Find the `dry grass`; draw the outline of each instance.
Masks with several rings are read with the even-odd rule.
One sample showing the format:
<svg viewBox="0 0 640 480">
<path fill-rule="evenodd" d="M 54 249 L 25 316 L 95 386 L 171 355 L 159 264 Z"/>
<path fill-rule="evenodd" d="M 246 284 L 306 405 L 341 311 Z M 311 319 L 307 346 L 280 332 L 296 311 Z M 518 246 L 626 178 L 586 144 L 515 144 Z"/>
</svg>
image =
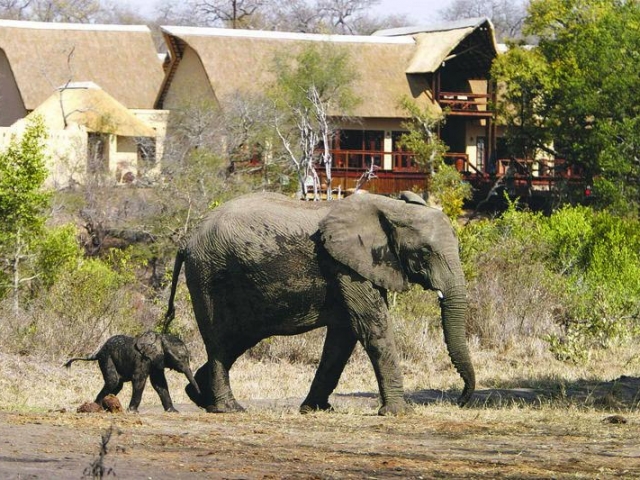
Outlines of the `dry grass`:
<svg viewBox="0 0 640 480">
<path fill-rule="evenodd" d="M 472 308 L 470 347 L 477 374 L 477 392 L 470 408 L 461 410 L 453 404 L 463 384 L 449 361 L 442 335 L 436 300 L 423 302 L 424 293 L 416 290 L 398 297 L 392 312 L 407 396 L 416 408 L 412 415 L 394 418 L 377 418 L 377 387 L 370 361 L 358 345 L 331 400 L 337 412 L 301 416 L 297 410 L 311 383 L 321 351 L 324 331 L 319 330 L 300 336 L 266 340 L 240 359 L 230 373 L 236 398 L 249 410 L 245 414 L 207 415 L 192 404 L 183 391 L 187 379 L 175 372 L 167 372 L 171 395 L 181 415 L 163 414 L 159 399 L 149 384 L 145 390 L 139 415 L 75 414 L 78 405 L 93 399 L 103 384 L 97 363 L 76 362 L 69 370 L 61 367 L 69 351 L 90 353 L 113 331 L 78 345 L 74 329 L 46 328 L 47 335 L 56 335 L 55 347 L 31 341 L 29 355 L 9 342 L 30 332 L 16 328 L 6 336 L 12 322 L 0 323 L 0 433 L 0 438 L 9 435 L 7 453 L 0 457 L 0 476 L 16 477 L 35 470 L 50 479 L 79 477 L 98 455 L 100 436 L 113 425 L 117 426 L 104 464 L 124 478 L 291 478 L 314 479 L 347 478 L 534 478 L 640 478 L 640 467 L 633 467 L 640 455 L 636 434 L 640 423 L 640 341 L 611 342 L 606 349 L 590 349 L 581 364 L 559 361 L 550 351 L 544 336 L 558 328 L 553 321 L 554 299 L 537 286 L 535 272 L 519 271 L 514 274 L 488 275 L 471 286 Z M 205 353 L 183 289 L 180 293 L 175 328 L 191 349 L 194 370 L 205 361 Z M 131 389 L 128 383 L 119 395 L 123 407 L 128 405 Z M 155 306 L 149 317 L 161 317 L 161 308 Z M 24 317 L 18 325 L 22 329 L 33 325 Z M 46 469 L 60 464 L 60 476 Z"/>
<path fill-rule="evenodd" d="M 405 387 L 416 408 L 410 416 L 390 418 L 377 417 L 377 389 L 371 365 L 359 346 L 331 400 L 337 412 L 300 416 L 297 409 L 311 382 L 315 368 L 311 362 L 259 361 L 245 355 L 232 369 L 231 380 L 238 400 L 248 408 L 245 414 L 206 415 L 188 400 L 183 390 L 186 380 L 174 371 L 167 374 L 171 393 L 180 415 L 165 414 L 152 387 L 146 387 L 139 414 L 75 414 L 76 407 L 93 398 L 102 385 L 98 365 L 79 362 L 68 369 L 51 360 L 0 353 L 0 438 L 4 438 L 0 475 L 15 478 L 30 472 L 52 479 L 77 478 L 99 457 L 101 435 L 113 427 L 108 453 L 100 460 L 120 478 L 253 478 L 330 479 L 355 478 L 640 478 L 638 431 L 640 423 L 640 344 L 595 352 L 588 363 L 579 366 L 556 361 L 550 354 L 533 356 L 528 349 L 514 346 L 502 351 L 482 349 L 477 341 L 471 343 L 479 382 L 475 405 L 461 410 L 452 403 L 461 384 L 442 347 L 430 352 L 428 364 L 404 361 Z M 624 375 L 636 375 L 630 391 L 607 384 L 600 390 L 600 384 Z M 119 397 L 126 407 L 131 391 L 127 384 Z M 193 363 L 197 367 L 205 358 L 196 345 Z M 308 343 L 318 341 L 317 333 L 303 340 Z M 432 345 L 443 343 L 440 338 L 433 338 Z M 627 423 L 609 423 L 613 417 Z"/>
<path fill-rule="evenodd" d="M 478 390 L 532 389 L 547 392 L 565 390 L 581 382 L 608 382 L 623 376 L 637 377 L 640 370 L 640 344 L 621 345 L 605 350 L 594 350 L 589 361 L 582 364 L 560 362 L 549 353 L 533 355 L 528 344 L 501 351 L 482 349 L 478 342 L 471 341 L 471 348 L 477 374 Z M 22 411 L 73 410 L 82 403 L 93 398 L 102 386 L 102 378 L 96 362 L 77 362 L 69 369 L 62 367 L 63 359 L 57 361 L 14 354 L 0 353 L 0 409 Z M 315 373 L 314 362 L 262 361 L 244 355 L 231 370 L 231 379 L 235 394 L 239 401 L 265 400 L 280 401 L 292 399 L 293 406 L 305 396 Z M 403 361 L 405 391 L 419 399 L 421 392 L 442 392 L 450 397 L 456 395 L 462 385 L 458 375 L 452 367 L 445 348 L 442 346 L 425 355 L 426 362 Z M 376 398 L 377 388 L 372 368 L 363 350 L 358 346 L 341 379 L 334 397 Z M 175 404 L 191 403 L 183 390 L 186 383 L 184 376 L 172 371 L 167 371 L 171 394 Z M 142 407 L 159 405 L 159 399 L 149 384 L 144 393 Z M 191 362 L 194 370 L 206 360 L 202 349 L 196 348 Z M 126 384 L 119 396 L 123 404 L 127 406 L 130 396 L 130 385 Z M 311 342 L 322 343 L 318 333 L 312 333 L 300 340 L 305 344 Z M 432 342 L 444 344 L 440 337 Z"/>
<path fill-rule="evenodd" d="M 307 367 L 241 361 L 234 376 L 238 395 L 249 409 L 245 414 L 209 415 L 188 404 L 178 404 L 180 415 L 162 413 L 158 401 L 147 392 L 139 415 L 81 414 L 58 412 L 9 413 L 0 411 L 0 438 L 4 439 L 0 467 L 0 476 L 18 478 L 27 472 L 51 479 L 76 478 L 98 457 L 101 436 L 112 428 L 114 432 L 102 463 L 120 478 L 165 478 L 328 479 L 361 478 L 395 479 L 404 478 L 640 478 L 640 448 L 637 441 L 640 412 L 627 410 L 618 416 L 628 423 L 609 423 L 611 413 L 576 405 L 550 402 L 527 406 L 508 404 L 460 409 L 447 402 L 434 402 L 416 406 L 413 415 L 383 418 L 376 416 L 376 399 L 358 394 L 363 379 L 353 373 L 357 365 L 352 365 L 335 400 L 336 413 L 297 414 L 298 396 L 305 391 L 312 372 Z M 84 394 L 76 392 L 66 397 L 71 404 Z M 72 375 L 82 380 L 88 372 L 80 370 Z M 354 391 L 347 388 L 348 382 L 356 378 Z"/>
</svg>

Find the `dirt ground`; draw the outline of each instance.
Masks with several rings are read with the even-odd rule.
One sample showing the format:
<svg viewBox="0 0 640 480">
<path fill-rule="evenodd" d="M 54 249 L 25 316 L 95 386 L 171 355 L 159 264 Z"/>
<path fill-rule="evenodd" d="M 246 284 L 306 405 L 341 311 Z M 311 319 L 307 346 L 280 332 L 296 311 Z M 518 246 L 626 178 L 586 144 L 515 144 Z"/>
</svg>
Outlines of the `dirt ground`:
<svg viewBox="0 0 640 480">
<path fill-rule="evenodd" d="M 478 391 L 471 408 L 457 409 L 448 394 L 432 389 L 410 394 L 416 412 L 403 417 L 377 417 L 377 398 L 371 393 L 332 396 L 335 412 L 301 416 L 296 410 L 301 398 L 242 401 L 249 411 L 236 414 L 208 414 L 189 404 L 177 404 L 180 414 L 166 414 L 157 406 L 141 407 L 141 414 L 77 413 L 73 410 L 42 413 L 0 412 L 0 479 L 65 479 L 110 477 L 125 479 L 324 479 L 353 478 L 384 479 L 477 478 L 640 478 L 640 378 L 622 377 L 613 383 L 572 385 L 567 390 L 551 392 L 526 389 Z M 102 439 L 111 434 L 106 443 L 106 453 L 100 455 Z"/>
</svg>

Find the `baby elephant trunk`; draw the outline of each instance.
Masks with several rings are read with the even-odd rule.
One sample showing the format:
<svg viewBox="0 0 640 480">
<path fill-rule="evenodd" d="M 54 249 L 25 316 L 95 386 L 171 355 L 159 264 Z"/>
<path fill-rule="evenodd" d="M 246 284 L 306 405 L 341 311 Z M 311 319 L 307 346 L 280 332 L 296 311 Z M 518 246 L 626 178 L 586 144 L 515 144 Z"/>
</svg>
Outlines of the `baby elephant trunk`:
<svg viewBox="0 0 640 480">
<path fill-rule="evenodd" d="M 194 377 L 190 368 L 186 367 L 185 371 L 183 372 L 187 378 L 192 387 L 196 390 L 198 394 L 201 394 L 200 389 Z"/>
</svg>

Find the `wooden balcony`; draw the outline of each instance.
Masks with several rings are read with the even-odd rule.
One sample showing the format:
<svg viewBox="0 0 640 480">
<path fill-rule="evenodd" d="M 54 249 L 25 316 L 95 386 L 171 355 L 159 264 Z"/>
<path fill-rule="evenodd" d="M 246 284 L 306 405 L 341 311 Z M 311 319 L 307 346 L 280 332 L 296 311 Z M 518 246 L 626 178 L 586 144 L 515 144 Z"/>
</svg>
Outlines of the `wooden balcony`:
<svg viewBox="0 0 640 480">
<path fill-rule="evenodd" d="M 414 155 L 408 152 L 396 151 L 392 152 L 361 150 L 332 150 L 331 152 L 333 159 L 333 170 L 358 171 L 367 171 L 373 163 L 375 169 L 383 171 L 388 164 L 391 159 L 390 168 L 385 169 L 387 170 L 396 172 L 400 171 L 411 172 L 416 172 L 419 170 L 414 161 Z"/>
<path fill-rule="evenodd" d="M 499 185 L 505 186 L 512 195 L 527 198 L 538 196 L 548 196 L 558 182 L 577 188 L 583 183 L 582 173 L 566 166 L 563 160 L 517 160 L 513 165 L 510 159 L 500 159 L 494 164 L 481 169 L 472 164 L 466 154 L 450 152 L 445 155 L 445 163 L 452 165 L 461 173 L 464 180 L 473 185 L 477 198 L 484 198 L 489 191 Z M 362 185 L 362 189 L 372 192 L 386 195 L 395 194 L 404 190 L 424 190 L 427 177 L 426 173 L 419 170 L 411 153 L 403 152 L 388 152 L 357 150 L 351 151 L 333 150 L 332 187 L 344 192 L 354 189 L 363 176 L 371 171 L 373 177 Z M 318 165 L 318 173 L 322 182 L 326 183 L 324 168 Z"/>
<path fill-rule="evenodd" d="M 333 150 L 332 185 L 334 190 L 339 189 L 344 192 L 354 189 L 363 176 L 371 172 L 373 177 L 363 184 L 361 188 L 374 193 L 389 195 L 405 190 L 411 190 L 415 188 L 424 189 L 426 180 L 426 174 L 420 171 L 415 164 L 413 154 L 405 152 L 389 152 L 358 150 Z M 323 166 L 318 166 L 318 173 L 322 182 L 327 183 Z"/>
<path fill-rule="evenodd" d="M 441 107 L 448 110 L 448 115 L 471 116 L 473 117 L 488 118 L 493 115 L 489 105 L 491 97 L 489 94 L 484 94 L 461 92 L 440 92 L 437 99 Z"/>
</svg>

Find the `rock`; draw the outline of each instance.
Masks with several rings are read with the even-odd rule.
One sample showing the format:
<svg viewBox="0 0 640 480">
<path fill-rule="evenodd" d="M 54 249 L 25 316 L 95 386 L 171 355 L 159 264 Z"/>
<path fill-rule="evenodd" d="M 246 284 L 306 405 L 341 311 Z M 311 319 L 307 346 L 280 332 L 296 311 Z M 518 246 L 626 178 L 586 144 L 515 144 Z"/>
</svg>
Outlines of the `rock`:
<svg viewBox="0 0 640 480">
<path fill-rule="evenodd" d="M 111 413 L 122 413 L 123 409 L 118 397 L 112 394 L 108 394 L 102 401 L 102 404 L 105 410 Z"/>
<path fill-rule="evenodd" d="M 101 412 L 104 410 L 101 406 L 94 402 L 86 402 L 81 405 L 81 406 L 77 408 L 77 413 L 94 413 Z"/>
<path fill-rule="evenodd" d="M 614 415 L 604 418 L 603 421 L 604 423 L 617 424 L 625 424 L 628 422 L 626 418 L 620 415 Z"/>
</svg>

